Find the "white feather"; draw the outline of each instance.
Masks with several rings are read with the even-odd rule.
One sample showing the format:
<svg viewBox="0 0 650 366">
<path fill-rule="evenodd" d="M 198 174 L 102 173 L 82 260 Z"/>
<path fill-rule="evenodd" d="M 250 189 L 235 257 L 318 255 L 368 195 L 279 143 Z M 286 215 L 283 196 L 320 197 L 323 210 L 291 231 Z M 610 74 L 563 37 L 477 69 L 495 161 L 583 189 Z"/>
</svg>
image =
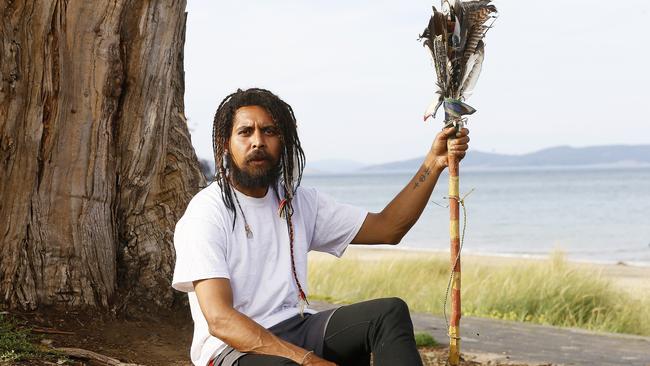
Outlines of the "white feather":
<svg viewBox="0 0 650 366">
<path fill-rule="evenodd" d="M 483 60 L 484 60 L 484 48 L 479 48 L 476 53 L 472 54 L 469 58 L 465 75 L 463 79 L 462 85 L 460 90 L 460 94 L 466 101 L 471 95 L 481 72 Z"/>
<path fill-rule="evenodd" d="M 440 96 L 438 99 L 434 99 L 430 105 L 427 108 L 424 115 L 424 121 L 425 121 L 430 117 L 436 118 L 435 117 L 435 115 L 437 110 L 440 106 L 443 100 Z"/>
</svg>

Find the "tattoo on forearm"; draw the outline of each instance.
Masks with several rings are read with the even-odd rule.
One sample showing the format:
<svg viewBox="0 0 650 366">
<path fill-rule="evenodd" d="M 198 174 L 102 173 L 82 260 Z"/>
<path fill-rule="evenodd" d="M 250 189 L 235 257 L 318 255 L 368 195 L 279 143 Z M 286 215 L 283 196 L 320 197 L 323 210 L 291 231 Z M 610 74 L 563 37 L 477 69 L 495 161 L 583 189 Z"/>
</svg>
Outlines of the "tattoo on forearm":
<svg viewBox="0 0 650 366">
<path fill-rule="evenodd" d="M 431 170 L 428 166 L 424 171 L 418 178 L 414 185 L 414 189 L 418 188 L 421 183 L 425 183 L 424 182 L 430 174 Z"/>
</svg>

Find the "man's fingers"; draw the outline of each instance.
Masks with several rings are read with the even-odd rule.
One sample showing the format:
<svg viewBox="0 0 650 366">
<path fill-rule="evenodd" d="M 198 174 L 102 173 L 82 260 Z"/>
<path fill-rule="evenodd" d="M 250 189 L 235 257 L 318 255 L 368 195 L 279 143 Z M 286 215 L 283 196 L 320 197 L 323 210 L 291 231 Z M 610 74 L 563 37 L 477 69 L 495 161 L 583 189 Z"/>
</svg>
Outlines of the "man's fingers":
<svg viewBox="0 0 650 366">
<path fill-rule="evenodd" d="M 455 127 L 450 127 L 443 129 L 442 134 L 447 137 L 451 137 L 455 135 L 456 131 Z"/>
<path fill-rule="evenodd" d="M 468 144 L 455 144 L 450 146 L 449 145 L 449 150 L 453 152 L 466 151 L 468 148 Z"/>
<path fill-rule="evenodd" d="M 465 144 L 469 143 L 470 139 L 468 136 L 465 136 L 457 138 L 450 140 L 451 145 L 452 144 Z"/>
<path fill-rule="evenodd" d="M 444 129 L 443 128 L 442 134 L 449 138 L 450 137 L 457 137 L 457 138 L 466 136 L 469 134 L 469 130 L 467 128 L 463 128 L 459 131 L 457 132 L 455 127 L 449 127 Z"/>
<path fill-rule="evenodd" d="M 451 149 L 462 145 L 467 146 L 470 140 L 471 139 L 467 136 L 448 140 L 448 148 Z"/>
</svg>

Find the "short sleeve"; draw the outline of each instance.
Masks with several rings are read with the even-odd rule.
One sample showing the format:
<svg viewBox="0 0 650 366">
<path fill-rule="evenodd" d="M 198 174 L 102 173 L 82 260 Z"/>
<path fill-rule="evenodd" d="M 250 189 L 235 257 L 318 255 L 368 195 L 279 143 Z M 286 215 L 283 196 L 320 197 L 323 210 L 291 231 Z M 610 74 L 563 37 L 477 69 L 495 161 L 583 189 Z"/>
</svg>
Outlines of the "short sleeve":
<svg viewBox="0 0 650 366">
<path fill-rule="evenodd" d="M 226 257 L 227 238 L 223 226 L 207 219 L 188 217 L 184 217 L 176 225 L 174 236 L 174 243 L 176 254 L 176 263 L 172 283 L 172 287 L 180 291 L 187 292 L 194 291 L 192 281 L 211 278 L 225 278 L 230 279 Z"/>
<path fill-rule="evenodd" d="M 310 249 L 312 250 L 329 253 L 334 255 L 340 257 L 359 231 L 366 217 L 368 212 L 361 208 L 346 204 L 339 203 L 329 196 L 320 192 L 316 192 L 317 205 L 315 226 Z"/>
</svg>

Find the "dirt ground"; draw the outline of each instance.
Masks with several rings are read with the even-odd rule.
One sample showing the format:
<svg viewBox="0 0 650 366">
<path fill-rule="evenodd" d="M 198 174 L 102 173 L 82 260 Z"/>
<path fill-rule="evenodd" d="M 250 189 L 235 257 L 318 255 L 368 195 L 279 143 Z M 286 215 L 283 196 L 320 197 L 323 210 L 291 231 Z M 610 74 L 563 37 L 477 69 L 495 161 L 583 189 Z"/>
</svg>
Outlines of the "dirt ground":
<svg viewBox="0 0 650 366">
<path fill-rule="evenodd" d="M 94 316 L 73 312 L 61 313 L 50 312 L 46 313 L 10 313 L 22 325 L 32 329 L 32 333 L 38 337 L 42 346 L 55 348 L 66 347 L 80 348 L 117 359 L 126 364 L 153 365 L 191 366 L 189 351 L 192 335 L 193 325 L 189 314 L 171 312 L 137 319 L 117 319 L 104 316 Z M 424 348 L 420 349 L 425 365 L 445 365 L 448 349 L 442 348 Z M 56 360 L 35 360 L 18 363 L 22 365 L 57 365 Z M 99 365 L 100 363 L 72 358 L 66 365 Z M 484 363 L 465 359 L 461 364 L 465 366 L 488 365 L 498 365 L 494 362 Z"/>
<path fill-rule="evenodd" d="M 32 328 L 32 333 L 38 336 L 42 345 L 55 348 L 66 347 L 80 348 L 118 359 L 123 362 L 144 365 L 192 365 L 189 361 L 189 352 L 193 328 L 191 317 L 183 312 L 158 313 L 151 317 L 141 316 L 136 319 L 114 318 L 107 316 L 96 316 L 74 312 L 60 313 L 50 312 L 49 313 L 10 313 L 22 325 Z M 49 364 L 43 363 L 29 362 L 24 364 Z M 94 364 L 81 362 L 78 365 Z"/>
</svg>

